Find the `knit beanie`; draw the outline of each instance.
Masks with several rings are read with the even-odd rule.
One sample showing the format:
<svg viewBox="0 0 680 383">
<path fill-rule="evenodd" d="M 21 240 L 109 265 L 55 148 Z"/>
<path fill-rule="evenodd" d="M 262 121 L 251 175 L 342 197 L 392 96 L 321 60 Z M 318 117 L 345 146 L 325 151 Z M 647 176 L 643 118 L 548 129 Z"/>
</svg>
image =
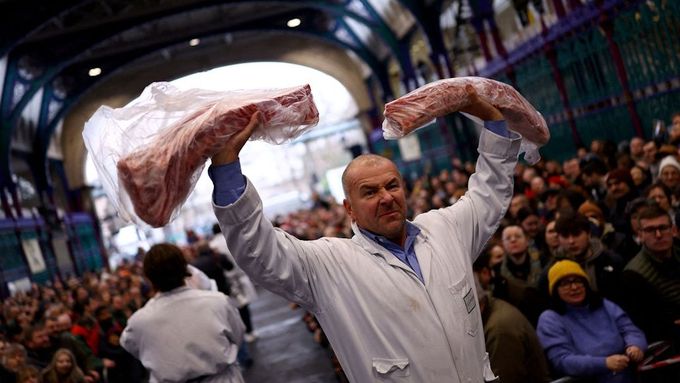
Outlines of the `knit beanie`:
<svg viewBox="0 0 680 383">
<path fill-rule="evenodd" d="M 572 275 L 580 276 L 589 281 L 588 276 L 579 264 L 573 261 L 569 260 L 562 260 L 557 262 L 550 268 L 548 272 L 549 290 L 550 295 L 552 295 L 554 291 L 554 288 L 559 281 L 560 280 L 565 277 Z"/>
<path fill-rule="evenodd" d="M 663 169 L 667 166 L 671 166 L 675 167 L 679 172 L 680 170 L 680 164 L 676 158 L 675 157 L 675 156 L 670 155 L 663 158 L 663 159 L 660 164 L 658 174 L 660 175 Z"/>
</svg>

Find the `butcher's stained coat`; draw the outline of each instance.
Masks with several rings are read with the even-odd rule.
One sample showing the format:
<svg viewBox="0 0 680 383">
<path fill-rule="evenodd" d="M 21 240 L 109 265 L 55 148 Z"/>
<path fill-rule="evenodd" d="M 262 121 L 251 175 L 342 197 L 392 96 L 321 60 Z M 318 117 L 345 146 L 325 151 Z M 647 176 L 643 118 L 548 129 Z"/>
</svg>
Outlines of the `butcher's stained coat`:
<svg viewBox="0 0 680 383">
<path fill-rule="evenodd" d="M 482 326 L 471 265 L 495 231 L 510 202 L 513 189 L 513 175 L 520 143 L 519 137 L 507 139 L 483 130 L 480 140 L 477 172 L 470 177 L 468 193 L 452 206 L 419 215 L 413 223 L 422 229 L 415 242 L 415 250 L 424 278 L 423 284 L 414 272 L 388 251 L 366 237 L 353 225 L 355 235 L 352 239 L 324 238 L 313 241 L 302 241 L 272 226 L 263 215 L 261 200 L 250 182 L 241 198 L 227 207 L 213 206 L 230 249 L 240 267 L 262 286 L 300 305 L 314 313 L 329 339 L 350 381 L 355 382 L 387 381 L 402 382 L 480 382 L 493 379 L 485 350 Z"/>
</svg>

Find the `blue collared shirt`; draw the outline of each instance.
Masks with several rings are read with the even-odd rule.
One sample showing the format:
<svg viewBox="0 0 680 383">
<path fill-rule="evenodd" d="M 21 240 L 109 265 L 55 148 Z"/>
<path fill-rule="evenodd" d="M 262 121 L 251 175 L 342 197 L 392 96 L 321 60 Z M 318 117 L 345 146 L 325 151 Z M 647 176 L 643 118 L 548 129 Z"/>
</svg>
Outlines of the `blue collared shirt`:
<svg viewBox="0 0 680 383">
<path fill-rule="evenodd" d="M 415 241 L 421 230 L 415 225 L 410 222 L 406 221 L 406 239 L 403 248 L 385 237 L 371 232 L 367 230 L 360 228 L 360 230 L 364 235 L 383 247 L 414 271 L 418 277 L 420 281 L 424 283 L 424 281 L 417 257 L 415 253 Z"/>
</svg>

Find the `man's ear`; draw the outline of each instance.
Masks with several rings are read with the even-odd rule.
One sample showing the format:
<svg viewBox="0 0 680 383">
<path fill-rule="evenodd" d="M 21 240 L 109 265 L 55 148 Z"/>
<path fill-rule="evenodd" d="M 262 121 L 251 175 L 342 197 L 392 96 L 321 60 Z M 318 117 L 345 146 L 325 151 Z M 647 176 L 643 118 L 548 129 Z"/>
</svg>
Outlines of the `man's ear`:
<svg viewBox="0 0 680 383">
<path fill-rule="evenodd" d="M 354 220 L 354 217 L 352 208 L 351 204 L 347 198 L 346 197 L 343 201 L 343 205 L 347 214 L 349 215 L 352 220 Z"/>
</svg>

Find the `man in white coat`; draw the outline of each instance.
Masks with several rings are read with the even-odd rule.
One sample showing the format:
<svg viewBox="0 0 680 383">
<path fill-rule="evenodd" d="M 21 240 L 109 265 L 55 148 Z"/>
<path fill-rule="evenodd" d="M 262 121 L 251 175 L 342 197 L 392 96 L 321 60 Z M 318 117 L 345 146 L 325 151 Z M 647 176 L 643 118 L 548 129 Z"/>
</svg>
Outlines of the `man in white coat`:
<svg viewBox="0 0 680 383">
<path fill-rule="evenodd" d="M 144 273 L 158 293 L 146 305 L 131 316 L 120 340 L 121 345 L 150 371 L 150 382 L 183 382 L 240 383 L 244 382 L 236 360 L 238 349 L 243 337 L 244 327 L 236 310 L 228 301 L 227 297 L 220 292 L 200 290 L 185 285 L 185 278 L 191 276 L 180 248 L 170 244 L 159 244 L 153 246 L 144 257 L 143 266 Z"/>
<path fill-rule="evenodd" d="M 520 144 L 520 136 L 507 130 L 498 110 L 473 94 L 471 104 L 461 110 L 485 120 L 478 148 L 480 155 L 466 195 L 452 206 L 419 215 L 413 222 L 407 221 L 404 182 L 394 163 L 378 155 L 363 155 L 352 161 L 342 175 L 346 198 L 343 204 L 353 221 L 354 238 L 350 239 L 324 238 L 313 241 L 302 241 L 272 226 L 262 213 L 262 203 L 254 187 L 241 173 L 238 154 L 261 118 L 256 114 L 247 128 L 231 138 L 224 149 L 213 157 L 209 173 L 214 184 L 213 203 L 215 212 L 229 247 L 237 263 L 255 282 L 311 311 L 320 322 L 350 381 L 359 383 L 378 381 L 401 382 L 481 382 L 494 380 L 485 349 L 482 326 L 471 265 L 496 229 L 509 204 L 513 190 L 512 178 Z"/>
</svg>

